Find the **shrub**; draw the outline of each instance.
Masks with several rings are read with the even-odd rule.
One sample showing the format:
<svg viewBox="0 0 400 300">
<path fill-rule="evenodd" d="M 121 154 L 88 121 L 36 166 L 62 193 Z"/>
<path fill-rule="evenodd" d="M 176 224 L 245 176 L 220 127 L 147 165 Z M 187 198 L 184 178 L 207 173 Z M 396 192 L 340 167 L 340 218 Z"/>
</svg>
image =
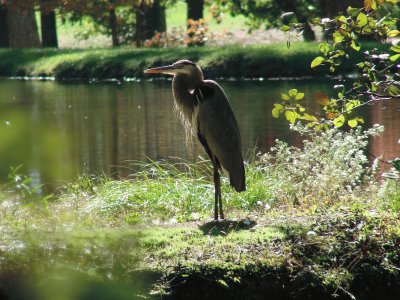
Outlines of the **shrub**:
<svg viewBox="0 0 400 300">
<path fill-rule="evenodd" d="M 321 201 L 329 203 L 348 195 L 358 189 L 362 189 L 363 185 L 372 179 L 374 169 L 367 166 L 368 160 L 365 151 L 369 138 L 378 134 L 384 129 L 379 125 L 363 132 L 360 127 L 346 132 L 333 127 L 321 133 L 302 125 L 293 125 L 292 129 L 305 137 L 302 148 L 290 146 L 286 142 L 278 141 L 272 149 L 272 154 L 261 155 L 261 159 L 267 164 L 272 164 L 268 176 L 274 177 L 277 183 L 275 193 L 276 198 L 302 203 L 307 202 L 317 203 Z"/>
</svg>

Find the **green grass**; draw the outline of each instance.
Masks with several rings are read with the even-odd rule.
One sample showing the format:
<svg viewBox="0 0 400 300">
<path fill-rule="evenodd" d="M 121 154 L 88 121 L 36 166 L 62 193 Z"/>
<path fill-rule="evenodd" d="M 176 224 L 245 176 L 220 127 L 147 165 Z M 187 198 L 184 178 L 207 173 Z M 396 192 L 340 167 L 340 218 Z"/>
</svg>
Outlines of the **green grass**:
<svg viewBox="0 0 400 300">
<path fill-rule="evenodd" d="M 336 294 L 342 297 L 352 295 L 361 300 L 371 296 L 399 296 L 400 232 L 398 180 L 377 181 L 375 171 L 365 165 L 367 158 L 362 150 L 379 129 L 363 132 L 357 130 L 346 132 L 333 129 L 323 134 L 301 131 L 311 140 L 301 149 L 278 143 L 271 153 L 246 158 L 247 190 L 242 193 L 235 193 L 223 178 L 223 197 L 225 212 L 229 219 L 222 222 L 209 221 L 213 210 L 213 188 L 209 161 L 202 161 L 196 164 L 157 162 L 140 163 L 135 177 L 125 180 L 84 176 L 67 185 L 56 194 L 42 199 L 23 193 L 11 182 L 0 190 L 0 282 L 6 284 L 0 287 L 0 292 L 13 287 L 9 274 L 15 274 L 16 286 L 22 282 L 29 285 L 24 289 L 38 295 L 38 299 L 51 299 L 52 291 L 51 286 L 62 286 L 60 278 L 64 278 L 76 293 L 65 299 L 80 299 L 79 293 L 86 293 L 97 299 L 99 291 L 98 286 L 109 286 L 108 293 L 124 292 L 120 299 L 133 293 L 153 294 L 156 299 L 168 292 L 172 299 L 189 299 L 205 293 L 212 298 L 226 297 L 240 299 L 250 295 L 259 300 L 272 289 L 274 298 L 287 297 L 293 293 L 304 297 L 329 298 Z"/>
<path fill-rule="evenodd" d="M 126 47 L 119 48 L 62 50 L 50 49 L 0 49 L 0 76 L 46 76 L 60 79 L 67 78 L 78 78 L 82 79 L 97 78 L 144 78 L 143 70 L 150 67 L 166 64 L 185 58 L 197 62 L 203 69 L 207 78 L 224 77 L 242 78 L 277 77 L 294 77 L 310 75 L 322 75 L 322 73 L 311 69 L 309 64 L 318 54 L 317 45 L 313 43 L 300 43 L 295 43 L 288 49 L 285 44 L 278 44 L 266 46 L 238 46 L 160 49 L 134 49 Z M 349 72 L 354 70 L 353 58 L 343 65 L 343 70 Z M 371 43 L 370 47 L 379 45 Z"/>
<path fill-rule="evenodd" d="M 246 18 L 243 16 L 237 16 L 233 17 L 229 14 L 224 14 L 220 23 L 219 23 L 213 18 L 208 6 L 205 6 L 204 13 L 204 19 L 209 29 L 209 32 L 215 33 L 225 31 L 233 31 L 246 29 Z M 187 20 L 187 4 L 183 1 L 177 1 L 176 5 L 170 6 L 166 9 L 167 25 L 167 30 L 171 30 L 173 28 L 185 28 Z"/>
</svg>

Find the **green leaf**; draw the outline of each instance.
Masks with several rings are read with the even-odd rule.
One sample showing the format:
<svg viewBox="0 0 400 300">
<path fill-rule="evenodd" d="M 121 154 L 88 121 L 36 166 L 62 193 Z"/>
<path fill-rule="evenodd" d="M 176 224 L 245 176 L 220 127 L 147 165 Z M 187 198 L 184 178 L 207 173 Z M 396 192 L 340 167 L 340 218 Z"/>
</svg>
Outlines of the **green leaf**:
<svg viewBox="0 0 400 300">
<path fill-rule="evenodd" d="M 390 58 L 390 61 L 394 62 L 398 60 L 400 58 L 400 54 L 396 54 L 392 56 L 390 56 L 389 60 Z"/>
<path fill-rule="evenodd" d="M 348 121 L 348 125 L 352 128 L 356 127 L 358 123 L 359 122 L 355 119 L 352 119 Z"/>
<path fill-rule="evenodd" d="M 390 37 L 398 37 L 396 36 L 400 35 L 400 31 L 398 30 L 392 30 L 388 32 L 387 36 Z"/>
<path fill-rule="evenodd" d="M 292 89 L 288 91 L 289 96 L 291 97 L 295 97 L 298 92 L 298 90 L 296 89 Z"/>
<path fill-rule="evenodd" d="M 368 19 L 366 15 L 364 13 L 360 12 L 357 17 L 356 21 L 358 26 L 363 27 L 367 25 L 368 23 Z"/>
<path fill-rule="evenodd" d="M 347 20 L 345 16 L 343 15 L 342 15 L 337 19 L 343 23 L 347 23 Z"/>
<path fill-rule="evenodd" d="M 342 115 L 340 115 L 334 119 L 333 122 L 334 126 L 337 127 L 341 127 L 343 126 L 345 121 L 345 117 Z"/>
<path fill-rule="evenodd" d="M 357 8 L 348 7 L 347 12 L 351 17 L 356 17 L 359 13 L 361 11 Z"/>
<path fill-rule="evenodd" d="M 274 104 L 274 108 L 272 110 L 272 115 L 274 118 L 278 118 L 280 114 L 284 109 L 284 106 L 280 104 Z"/>
<path fill-rule="evenodd" d="M 359 51 L 361 47 L 360 46 L 355 40 L 352 40 L 351 42 L 351 46 L 350 44 L 351 48 L 352 48 L 356 51 Z"/>
<path fill-rule="evenodd" d="M 284 100 L 290 100 L 290 96 L 286 94 L 282 93 L 281 95 L 281 99 Z"/>
<path fill-rule="evenodd" d="M 295 97 L 295 100 L 300 100 L 304 98 L 305 94 L 303 93 L 297 93 Z"/>
<path fill-rule="evenodd" d="M 354 104 L 352 103 L 346 103 L 345 107 L 347 111 L 351 111 L 354 107 Z"/>
<path fill-rule="evenodd" d="M 323 42 L 319 44 L 319 50 L 326 56 L 328 53 L 330 49 L 330 47 L 328 43 L 327 42 Z"/>
<path fill-rule="evenodd" d="M 392 160 L 392 164 L 394 168 L 398 171 L 400 171 L 400 158 L 394 158 L 396 159 Z"/>
<path fill-rule="evenodd" d="M 371 34 L 373 33 L 373 29 L 371 27 L 367 26 L 362 29 L 362 34 L 367 35 Z"/>
<path fill-rule="evenodd" d="M 272 116 L 275 118 L 279 118 L 279 117 L 281 110 L 276 108 L 273 108 L 272 111 Z"/>
<path fill-rule="evenodd" d="M 389 95 L 392 96 L 399 96 L 400 94 L 400 90 L 398 86 L 392 84 L 392 85 L 389 86 L 388 91 Z"/>
<path fill-rule="evenodd" d="M 314 68 L 318 66 L 324 62 L 325 60 L 326 59 L 320 56 L 316 57 L 311 63 L 311 68 Z"/>
<path fill-rule="evenodd" d="M 334 41 L 334 43 L 342 43 L 340 42 L 344 41 L 345 37 L 338 31 L 335 31 L 333 35 Z"/>
<path fill-rule="evenodd" d="M 292 124 L 294 124 L 297 118 L 296 113 L 292 111 L 288 110 L 285 112 L 285 116 L 288 121 Z"/>
<path fill-rule="evenodd" d="M 400 53 L 400 46 L 399 45 L 395 45 L 395 46 L 390 47 L 390 51 L 391 50 L 395 52 Z"/>
<path fill-rule="evenodd" d="M 358 116 L 355 118 L 359 123 L 363 123 L 364 125 L 365 121 L 364 123 L 364 118 L 360 116 Z"/>
<path fill-rule="evenodd" d="M 301 119 L 312 122 L 317 122 L 318 120 L 316 116 L 307 114 L 304 114 Z"/>
</svg>

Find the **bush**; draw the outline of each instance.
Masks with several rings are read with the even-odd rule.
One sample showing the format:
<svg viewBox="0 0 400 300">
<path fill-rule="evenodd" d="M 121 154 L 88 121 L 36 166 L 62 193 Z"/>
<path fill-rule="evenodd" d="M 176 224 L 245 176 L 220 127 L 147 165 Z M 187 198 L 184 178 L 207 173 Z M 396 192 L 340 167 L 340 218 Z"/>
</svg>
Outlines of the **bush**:
<svg viewBox="0 0 400 300">
<path fill-rule="evenodd" d="M 284 142 L 277 141 L 276 146 L 272 148 L 272 154 L 261 155 L 261 160 L 272 165 L 268 175 L 274 177 L 277 184 L 275 192 L 276 199 L 283 199 L 287 201 L 318 203 L 322 201 L 330 203 L 351 194 L 371 180 L 373 176 L 373 169 L 367 166 L 368 160 L 365 151 L 369 138 L 378 134 L 384 129 L 379 125 L 363 132 L 360 127 L 347 132 L 334 128 L 319 133 L 302 125 L 295 125 L 291 127 L 305 138 L 302 148 L 290 146 Z"/>
</svg>

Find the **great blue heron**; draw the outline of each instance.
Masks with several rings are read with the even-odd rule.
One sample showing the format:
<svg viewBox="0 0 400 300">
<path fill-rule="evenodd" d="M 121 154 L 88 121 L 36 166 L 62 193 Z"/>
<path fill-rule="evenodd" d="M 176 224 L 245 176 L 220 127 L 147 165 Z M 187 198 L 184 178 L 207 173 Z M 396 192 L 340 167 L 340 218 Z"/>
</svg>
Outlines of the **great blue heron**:
<svg viewBox="0 0 400 300">
<path fill-rule="evenodd" d="M 215 81 L 209 80 L 205 80 L 201 68 L 194 63 L 188 60 L 180 60 L 170 65 L 148 69 L 143 72 L 147 74 L 164 74 L 173 75 L 172 88 L 175 101 L 175 106 L 180 115 L 186 134 L 196 136 L 211 160 L 213 164 L 214 173 L 215 195 L 214 219 L 218 221 L 218 207 L 219 209 L 219 218 L 224 219 L 221 196 L 221 187 L 219 169 L 222 169 L 229 178 L 230 184 L 238 192 L 246 190 L 244 165 L 241 150 L 240 134 L 237 122 L 228 100 L 223 90 Z"/>
</svg>

